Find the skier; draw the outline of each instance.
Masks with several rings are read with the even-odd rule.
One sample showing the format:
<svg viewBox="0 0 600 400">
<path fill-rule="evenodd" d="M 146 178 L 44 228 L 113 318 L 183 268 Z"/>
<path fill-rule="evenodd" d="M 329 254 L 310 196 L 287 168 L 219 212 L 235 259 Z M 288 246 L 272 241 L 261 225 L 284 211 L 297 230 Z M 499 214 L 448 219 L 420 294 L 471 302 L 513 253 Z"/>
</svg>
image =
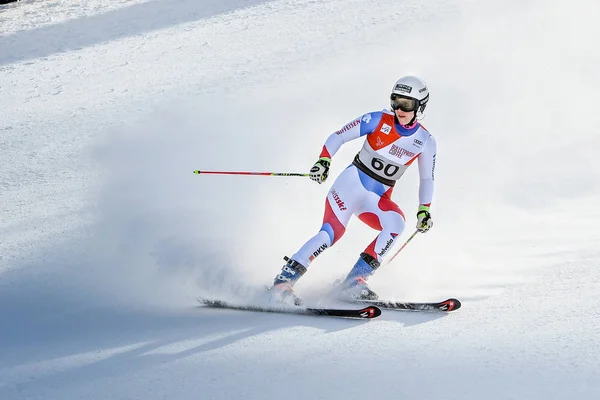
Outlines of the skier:
<svg viewBox="0 0 600 400">
<path fill-rule="evenodd" d="M 271 292 L 277 301 L 301 304 L 300 299 L 294 294 L 293 286 L 317 257 L 340 240 L 353 213 L 369 226 L 380 232 L 361 254 L 353 267 L 339 287 L 341 296 L 345 298 L 375 300 L 379 297 L 366 283 L 367 279 L 380 265 L 384 256 L 390 251 L 396 239 L 405 229 L 405 217 L 399 207 L 391 198 L 393 187 L 412 163 L 417 160 L 420 178 L 417 230 L 427 232 L 433 225 L 430 213 L 430 206 L 433 194 L 436 145 L 434 138 L 417 120 L 422 118 L 429 98 L 429 90 L 424 81 L 414 76 L 404 76 L 394 84 L 390 98 L 391 110 L 367 113 L 349 123 L 328 137 L 318 160 L 310 170 L 310 178 L 320 184 L 327 180 L 331 159 L 344 143 L 365 136 L 364 145 L 352 162 L 335 180 L 327 195 L 323 223 L 318 233 L 304 244 L 286 263 L 279 274 L 275 277 Z"/>
</svg>

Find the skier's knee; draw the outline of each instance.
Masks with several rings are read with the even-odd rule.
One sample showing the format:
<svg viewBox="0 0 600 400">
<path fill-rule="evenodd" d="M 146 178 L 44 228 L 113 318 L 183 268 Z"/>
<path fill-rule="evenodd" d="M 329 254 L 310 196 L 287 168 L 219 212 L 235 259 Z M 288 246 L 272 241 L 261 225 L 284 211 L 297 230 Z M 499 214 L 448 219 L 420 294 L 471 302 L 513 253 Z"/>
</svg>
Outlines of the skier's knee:
<svg viewBox="0 0 600 400">
<path fill-rule="evenodd" d="M 340 224 L 339 226 L 333 225 L 328 222 L 327 222 L 322 225 L 320 231 L 327 233 L 329 237 L 332 246 L 344 235 L 345 231 L 345 227 L 344 227 Z"/>
<path fill-rule="evenodd" d="M 404 219 L 399 216 L 391 220 L 385 221 L 382 231 L 383 234 L 391 234 L 394 239 L 398 235 L 402 234 L 405 228 L 406 223 Z"/>
</svg>

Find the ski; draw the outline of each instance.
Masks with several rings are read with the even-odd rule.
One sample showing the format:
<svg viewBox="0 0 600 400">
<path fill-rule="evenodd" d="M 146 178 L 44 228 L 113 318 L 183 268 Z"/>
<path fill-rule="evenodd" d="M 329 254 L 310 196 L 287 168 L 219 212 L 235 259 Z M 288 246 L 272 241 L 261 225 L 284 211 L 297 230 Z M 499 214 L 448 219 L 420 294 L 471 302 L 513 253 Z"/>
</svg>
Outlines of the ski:
<svg viewBox="0 0 600 400">
<path fill-rule="evenodd" d="M 379 308 L 395 310 L 422 311 L 445 312 L 455 311 L 461 307 L 461 302 L 457 299 L 451 298 L 441 302 L 406 302 L 383 300 L 352 300 L 351 303 L 356 304 L 367 304 L 379 307 Z"/>
<path fill-rule="evenodd" d="M 306 315 L 315 315 L 347 318 L 360 319 L 372 319 L 381 315 L 381 309 L 376 306 L 370 305 L 360 309 L 345 309 L 323 308 L 309 308 L 298 306 L 281 307 L 271 306 L 239 305 L 220 300 L 215 300 L 198 298 L 198 301 L 205 306 L 216 308 L 232 309 L 236 310 L 262 312 L 282 313 Z"/>
</svg>

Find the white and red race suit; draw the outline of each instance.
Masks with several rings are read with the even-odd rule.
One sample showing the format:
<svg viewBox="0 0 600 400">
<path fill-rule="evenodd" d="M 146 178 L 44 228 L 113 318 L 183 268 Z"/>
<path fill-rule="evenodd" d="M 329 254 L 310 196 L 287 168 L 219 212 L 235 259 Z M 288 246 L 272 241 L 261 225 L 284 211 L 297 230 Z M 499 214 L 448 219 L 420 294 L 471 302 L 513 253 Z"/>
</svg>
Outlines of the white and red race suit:
<svg viewBox="0 0 600 400">
<path fill-rule="evenodd" d="M 351 165 L 346 168 L 334 182 L 327 196 L 323 221 L 320 231 L 300 248 L 291 258 L 306 267 L 326 249 L 334 245 L 344 235 L 348 222 L 353 214 L 369 226 L 380 232 L 364 251 L 381 262 L 383 258 L 391 249 L 396 238 L 403 232 L 405 225 L 405 217 L 399 207 L 391 198 L 393 188 L 395 183 L 412 163 L 417 160 L 420 178 L 419 195 L 419 204 L 430 206 L 434 189 L 434 175 L 436 152 L 436 143 L 432 135 L 418 122 L 408 127 L 399 124 L 393 112 L 386 110 L 362 115 L 328 137 L 322 151 L 320 157 L 332 158 L 344 143 L 366 135 L 364 144 Z"/>
</svg>

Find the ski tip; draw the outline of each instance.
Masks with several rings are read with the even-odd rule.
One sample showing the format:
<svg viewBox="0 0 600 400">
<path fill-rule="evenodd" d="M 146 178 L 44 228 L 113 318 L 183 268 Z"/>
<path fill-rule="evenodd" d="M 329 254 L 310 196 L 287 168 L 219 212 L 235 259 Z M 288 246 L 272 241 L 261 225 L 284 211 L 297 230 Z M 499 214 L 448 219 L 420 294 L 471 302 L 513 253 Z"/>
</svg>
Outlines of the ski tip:
<svg viewBox="0 0 600 400">
<path fill-rule="evenodd" d="M 218 307 L 224 304 L 222 303 L 224 302 L 217 300 L 213 300 L 205 298 L 199 297 L 197 297 L 197 301 L 202 305 L 207 306 Z"/>
<path fill-rule="evenodd" d="M 361 318 L 365 318 L 368 319 L 375 318 L 381 315 L 382 313 L 381 309 L 379 307 L 371 305 L 360 310 L 359 311 Z"/>
<path fill-rule="evenodd" d="M 439 310 L 446 311 L 453 311 L 458 309 L 462 306 L 461 302 L 457 299 L 453 298 L 451 298 L 437 304 L 436 306 Z"/>
</svg>

